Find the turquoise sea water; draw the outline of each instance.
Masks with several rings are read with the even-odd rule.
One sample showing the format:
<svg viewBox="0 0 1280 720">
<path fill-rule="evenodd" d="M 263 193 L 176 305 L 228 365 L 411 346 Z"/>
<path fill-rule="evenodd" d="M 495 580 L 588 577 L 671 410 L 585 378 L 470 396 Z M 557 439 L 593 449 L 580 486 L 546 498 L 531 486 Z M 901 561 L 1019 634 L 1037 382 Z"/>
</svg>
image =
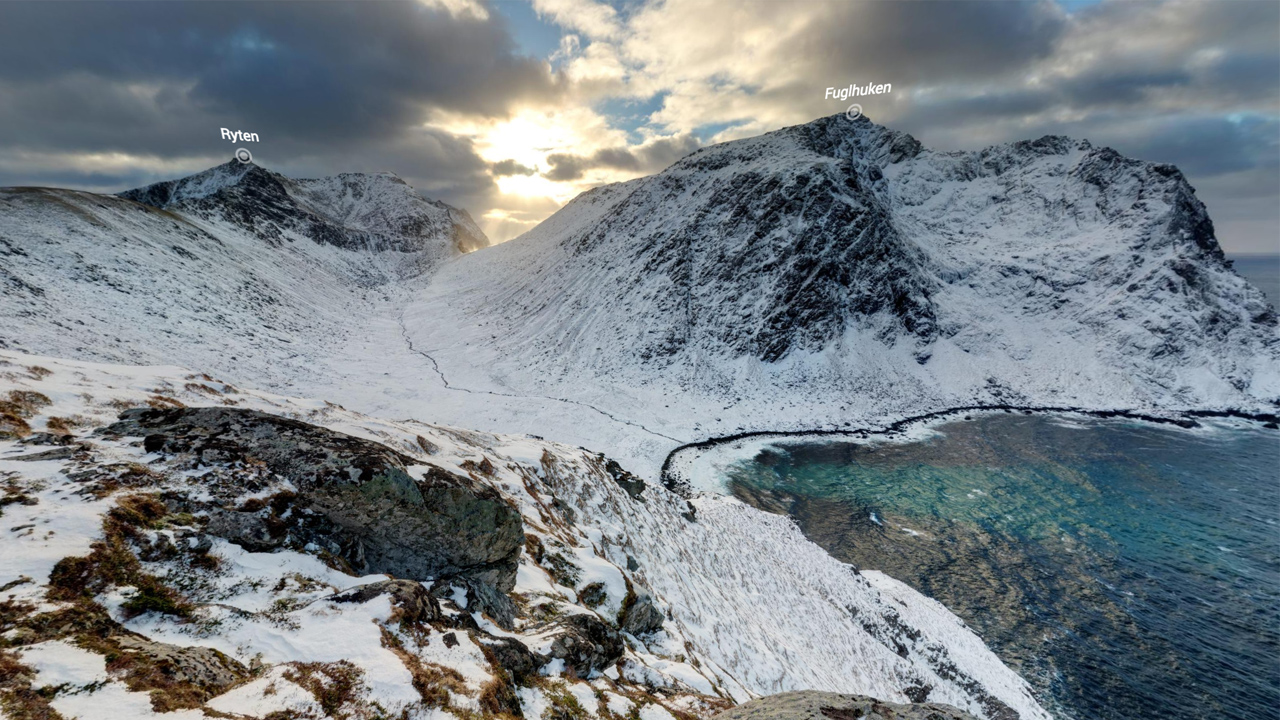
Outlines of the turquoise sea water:
<svg viewBox="0 0 1280 720">
<path fill-rule="evenodd" d="M 1241 421 L 1188 430 L 1133 421 L 997 413 L 945 424 L 928 440 L 895 445 L 845 441 L 780 441 L 727 471 L 728 490 L 758 507 L 793 516 L 808 536 L 840 558 L 863 568 L 883 570 L 943 602 L 968 622 L 999 655 L 1034 685 L 1044 704 L 1062 718 L 1234 718 L 1253 720 L 1280 718 L 1280 432 Z"/>
</svg>

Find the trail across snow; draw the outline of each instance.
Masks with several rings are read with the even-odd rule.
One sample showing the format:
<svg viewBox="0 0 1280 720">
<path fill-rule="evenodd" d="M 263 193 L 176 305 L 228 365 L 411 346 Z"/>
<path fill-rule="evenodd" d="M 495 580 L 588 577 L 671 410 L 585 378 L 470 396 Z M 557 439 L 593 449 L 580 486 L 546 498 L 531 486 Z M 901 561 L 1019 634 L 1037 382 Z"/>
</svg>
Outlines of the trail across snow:
<svg viewBox="0 0 1280 720">
<path fill-rule="evenodd" d="M 435 358 L 426 351 L 416 349 L 403 320 L 403 310 L 397 314 L 397 319 L 402 335 L 409 350 L 427 359 L 431 364 L 433 370 L 439 378 L 444 388 L 476 395 L 485 395 L 504 398 L 525 399 L 536 398 L 574 405 L 588 409 L 605 417 L 614 422 L 639 429 L 651 435 L 680 444 L 684 441 L 650 429 L 641 424 L 617 416 L 592 404 L 565 398 L 537 395 L 507 393 L 489 390 L 478 390 L 451 385 Z"/>
</svg>

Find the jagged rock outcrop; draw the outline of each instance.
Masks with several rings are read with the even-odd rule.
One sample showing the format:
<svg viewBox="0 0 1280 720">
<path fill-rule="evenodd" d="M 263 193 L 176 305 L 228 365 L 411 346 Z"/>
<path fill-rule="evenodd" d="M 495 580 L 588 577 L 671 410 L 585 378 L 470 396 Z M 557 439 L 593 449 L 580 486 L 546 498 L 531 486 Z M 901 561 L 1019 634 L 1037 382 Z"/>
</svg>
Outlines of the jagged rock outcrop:
<svg viewBox="0 0 1280 720">
<path fill-rule="evenodd" d="M 282 499 L 293 512 L 267 507 L 247 511 L 214 509 L 207 530 L 259 550 L 271 549 L 276 538 L 295 531 L 304 541 L 330 547 L 359 572 L 382 572 L 409 579 L 463 578 L 506 592 L 512 588 L 524 535 L 520 514 L 492 488 L 434 466 L 421 467 L 415 478 L 408 469 L 416 460 L 379 444 L 299 421 L 250 410 L 218 407 L 127 410 L 105 433 L 141 437 L 146 451 L 189 456 L 196 463 L 261 463 L 297 488 L 296 497 Z"/>
<path fill-rule="evenodd" d="M 920 702 L 909 704 L 888 703 L 861 696 L 815 691 L 798 691 L 777 694 L 753 700 L 716 715 L 716 720 L 976 720 L 974 716 L 947 705 Z"/>
<path fill-rule="evenodd" d="M 632 635 L 638 636 L 654 632 L 661 629 L 665 620 L 665 616 L 655 603 L 651 595 L 645 589 L 638 590 L 632 589 L 632 593 L 626 600 L 622 609 L 619 614 L 618 621 L 620 629 Z"/>
</svg>

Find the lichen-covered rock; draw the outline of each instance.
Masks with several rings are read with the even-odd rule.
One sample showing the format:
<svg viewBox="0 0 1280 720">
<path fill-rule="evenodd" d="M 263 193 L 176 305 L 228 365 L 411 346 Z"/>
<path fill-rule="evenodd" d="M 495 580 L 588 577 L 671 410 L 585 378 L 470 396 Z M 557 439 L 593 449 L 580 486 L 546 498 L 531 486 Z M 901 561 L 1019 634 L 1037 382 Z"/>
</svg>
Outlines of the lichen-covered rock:
<svg viewBox="0 0 1280 720">
<path fill-rule="evenodd" d="M 273 535 L 260 513 L 231 511 L 215 508 L 210 511 L 207 529 L 210 534 L 223 538 L 252 552 L 269 552 L 280 547 L 285 539 L 283 535 Z"/>
<path fill-rule="evenodd" d="M 330 536 L 309 538 L 333 549 L 356 570 L 416 579 L 467 577 L 506 593 L 513 587 L 524 532 L 519 513 L 491 487 L 430 465 L 417 480 L 406 469 L 418 463 L 412 458 L 380 444 L 288 418 L 237 408 L 196 408 L 127 410 L 105 433 L 143 437 L 146 451 L 190 456 L 197 463 L 261 462 L 272 472 L 291 481 L 298 491 L 292 502 L 291 518 L 324 520 L 307 526 L 310 533 Z M 209 532 L 223 531 L 225 537 L 269 544 L 250 517 L 214 513 Z M 289 528 L 267 528 L 279 534 Z"/>
<path fill-rule="evenodd" d="M 580 677 L 588 677 L 591 672 L 602 670 L 615 663 L 624 654 L 625 646 L 619 633 L 592 614 L 581 613 L 569 615 L 556 622 L 556 635 L 550 646 L 550 656 L 564 661 L 566 666 Z"/>
<path fill-rule="evenodd" d="M 185 693 L 195 692 L 207 698 L 217 695 L 226 688 L 248 677 L 250 673 L 242 664 L 216 649 L 200 646 L 180 646 L 155 642 L 140 636 L 129 634 L 119 634 L 112 639 L 122 655 L 133 656 L 132 662 L 124 663 L 131 668 L 131 684 L 156 689 L 174 690 L 181 687 Z"/>
<path fill-rule="evenodd" d="M 947 705 L 932 703 L 897 704 L 882 702 L 868 697 L 816 691 L 795 691 L 759 698 L 725 711 L 715 716 L 715 720 L 977 720 L 974 716 Z"/>
</svg>

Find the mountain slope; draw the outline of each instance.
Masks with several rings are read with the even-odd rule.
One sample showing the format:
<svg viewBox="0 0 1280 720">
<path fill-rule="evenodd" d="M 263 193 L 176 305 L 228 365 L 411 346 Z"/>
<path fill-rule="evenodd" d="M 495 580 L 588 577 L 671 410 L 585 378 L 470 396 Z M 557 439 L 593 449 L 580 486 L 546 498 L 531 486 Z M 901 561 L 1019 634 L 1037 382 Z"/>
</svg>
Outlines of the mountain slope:
<svg viewBox="0 0 1280 720">
<path fill-rule="evenodd" d="M 1056 136 L 962 153 L 932 153 L 904 133 L 838 115 L 753 138 L 701 149 L 656 176 L 586 192 L 538 227 L 513 241 L 446 263 L 405 315 L 410 334 L 459 385 L 558 395 L 627 407 L 646 423 L 686 436 L 759 429 L 840 425 L 972 404 L 1009 403 L 1141 408 L 1260 407 L 1280 397 L 1280 355 L 1274 311 L 1224 261 L 1203 206 L 1177 169 L 1123 158 L 1112 150 Z"/>
<path fill-rule="evenodd" d="M 193 176 L 111 196 L 64 190 L 33 188 L 0 188 L 0 286 L 5 289 L 0 311 L 0 347 L 127 363 L 180 363 L 227 371 L 233 377 L 279 387 L 323 371 L 315 363 L 351 341 L 360 327 L 353 319 L 373 314 L 372 305 L 401 284 L 414 281 L 442 261 L 488 242 L 465 212 L 424 198 L 392 175 L 347 175 L 315 180 L 292 180 L 258 167 L 232 162 Z"/>
<path fill-rule="evenodd" d="M 119 193 L 121 197 L 183 214 L 227 221 L 270 242 L 288 242 L 300 237 L 350 250 L 393 251 L 414 256 L 402 273 L 418 274 L 445 258 L 489 245 L 486 237 L 465 211 L 424 198 L 399 178 L 389 173 L 370 174 L 348 173 L 326 178 L 293 180 L 251 164 L 233 161 L 192 176 Z"/>
<path fill-rule="evenodd" d="M 1048 720 L 1027 685 L 941 605 L 876 572 L 859 573 L 806 540 L 792 522 L 719 496 L 687 501 L 659 485 L 644 483 L 594 452 L 525 436 L 495 435 L 413 421 L 377 420 L 324 402 L 263 393 L 179 368 L 125 367 L 0 352 L 0 397 L 21 398 L 22 429 L 0 425 L 0 477 L 7 485 L 3 519 L 17 530 L 0 535 L 0 581 L 9 596 L 6 659 L 19 686 L 24 683 L 68 717 L 148 717 L 170 697 L 242 718 L 281 715 L 422 718 L 458 715 L 510 718 L 512 705 L 528 718 L 549 717 L 675 719 L 667 709 L 700 717 L 761 694 L 809 688 L 871 695 L 886 702 L 944 702 L 987 720 Z M 352 553 L 307 534 L 314 508 L 302 505 L 314 470 L 356 443 L 404 459 L 404 472 L 424 488 L 452 476 L 491 492 L 520 516 L 524 534 L 510 616 L 504 624 L 469 586 L 455 577 L 360 576 L 342 559 Z M 180 648 L 220 650 L 241 673 L 202 696 L 179 673 L 160 684 L 120 661 L 109 676 L 102 666 L 117 639 L 132 632 L 181 660 Z M 158 434 L 143 439 L 115 420 L 123 407 L 139 407 L 126 418 L 193 416 L 182 406 L 224 408 L 236 417 L 234 431 L 201 437 L 209 442 L 179 450 Z M 114 529 L 114 550 L 136 566 L 132 575 L 87 575 L 97 583 L 74 607 L 44 601 L 47 593 L 64 593 L 74 562 Z M 130 582 L 148 576 L 151 596 L 180 597 L 180 607 L 141 604 Z M 139 498 L 174 504 L 121 536 L 121 525 L 148 505 Z M 332 680 L 344 661 L 350 688 L 327 694 L 319 673 Z M 358 508 L 383 496 L 367 490 L 345 496 L 343 507 Z M 265 439 L 271 454 L 244 458 L 245 438 Z M 364 517 L 376 527 L 391 527 L 398 515 Z M 350 481 L 374 475 L 379 465 L 360 465 Z M 273 435 L 268 422 L 287 422 L 288 432 Z M 341 478 L 357 468 L 334 465 Z M 513 685 L 506 698 L 492 688 Z"/>
</svg>

